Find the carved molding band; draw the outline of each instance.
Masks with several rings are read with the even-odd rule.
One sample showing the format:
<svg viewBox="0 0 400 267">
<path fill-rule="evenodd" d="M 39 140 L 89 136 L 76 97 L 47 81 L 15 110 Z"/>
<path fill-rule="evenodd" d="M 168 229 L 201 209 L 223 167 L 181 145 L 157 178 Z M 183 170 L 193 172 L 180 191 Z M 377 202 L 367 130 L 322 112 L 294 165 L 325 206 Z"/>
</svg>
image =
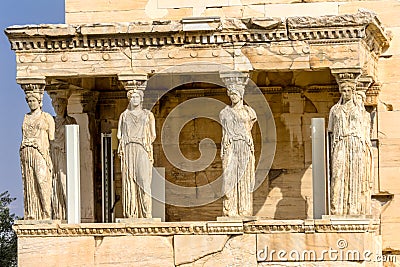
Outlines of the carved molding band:
<svg viewBox="0 0 400 267">
<path fill-rule="evenodd" d="M 321 220 L 295 220 L 281 221 L 271 220 L 250 222 L 246 223 L 234 221 L 218 222 L 175 222 L 153 223 L 140 223 L 122 224 L 124 223 L 104 224 L 100 223 L 94 224 L 88 224 L 70 225 L 57 223 L 47 224 L 39 224 L 33 225 L 16 223 L 13 227 L 19 237 L 40 236 L 90 236 L 131 235 L 154 236 L 183 235 L 232 234 L 238 235 L 245 234 L 278 233 L 308 233 L 319 232 L 323 233 L 330 232 L 373 232 L 378 231 L 380 222 L 377 220 L 343 220 L 339 221 Z"/>
<path fill-rule="evenodd" d="M 133 74 L 127 73 L 129 74 L 120 74 L 118 75 L 118 79 L 120 80 L 123 85 L 123 86 L 127 91 L 132 90 L 145 90 L 147 85 L 147 78 L 148 80 L 147 74 Z"/>
<path fill-rule="evenodd" d="M 26 92 L 29 91 L 38 92 L 42 94 L 44 93 L 44 91 L 45 85 L 43 84 L 21 84 L 22 89 Z"/>
<path fill-rule="evenodd" d="M 364 104 L 367 106 L 377 106 L 378 104 L 378 99 L 379 93 L 381 89 L 381 85 L 379 84 L 378 84 L 371 86 L 366 92 L 366 99 Z"/>
<path fill-rule="evenodd" d="M 287 24 L 290 40 L 308 40 L 331 39 L 344 39 L 365 38 L 367 45 L 378 54 L 387 49 L 389 45 L 388 38 L 385 34 L 384 29 L 376 14 L 367 10 L 359 10 L 359 12 L 355 14 L 348 14 L 336 16 L 306 17 L 292 17 L 287 19 Z"/>
<path fill-rule="evenodd" d="M 359 68 L 353 68 L 345 69 L 347 68 L 344 68 L 340 69 L 332 69 L 331 72 L 334 77 L 339 85 L 345 83 L 352 83 L 355 87 L 362 72 L 363 71 Z"/>
<path fill-rule="evenodd" d="M 220 72 L 220 77 L 228 90 L 232 90 L 238 87 L 242 90 L 244 90 L 244 89 L 247 84 L 249 79 L 248 77 L 248 73 L 244 73 L 235 71 L 230 71 L 232 72 Z"/>
<path fill-rule="evenodd" d="M 26 92 L 30 91 L 32 92 L 36 92 L 42 94 L 44 93 L 45 86 L 46 84 L 45 77 L 28 77 L 26 78 L 22 77 L 17 79 L 17 83 L 20 84 L 21 88 Z"/>
<path fill-rule="evenodd" d="M 333 27 L 340 27 L 344 23 L 348 25 L 362 25 L 374 22 L 378 25 L 380 25 L 380 21 L 376 18 L 376 14 L 372 12 L 365 10 L 361 10 L 356 14 L 347 14 L 335 16 L 331 15 L 324 16 L 318 17 L 292 17 L 287 19 L 288 24 L 290 28 L 312 28 L 328 26 Z"/>
</svg>

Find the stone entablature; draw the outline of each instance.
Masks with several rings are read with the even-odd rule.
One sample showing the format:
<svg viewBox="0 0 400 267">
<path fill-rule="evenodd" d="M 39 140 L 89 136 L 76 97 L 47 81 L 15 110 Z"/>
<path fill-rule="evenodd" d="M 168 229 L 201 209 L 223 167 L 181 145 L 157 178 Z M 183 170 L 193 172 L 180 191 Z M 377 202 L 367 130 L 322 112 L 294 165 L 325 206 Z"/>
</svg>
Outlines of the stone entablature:
<svg viewBox="0 0 400 267">
<path fill-rule="evenodd" d="M 183 19 L 179 21 L 165 21 L 95 24 L 69 25 L 40 25 L 14 26 L 6 29 L 6 33 L 17 56 L 17 77 L 45 76 L 50 77 L 70 77 L 86 75 L 102 76 L 106 75 L 113 76 L 126 72 L 147 73 L 157 73 L 169 67 L 189 62 L 216 62 L 238 70 L 306 70 L 353 67 L 363 68 L 365 74 L 377 81 L 377 61 L 380 54 L 387 49 L 389 39 L 375 14 L 367 11 L 361 11 L 355 14 L 336 16 L 276 18 L 250 18 L 246 19 L 213 17 Z"/>
<path fill-rule="evenodd" d="M 250 18 L 242 19 L 216 18 L 212 23 L 205 22 L 208 27 L 196 26 L 205 23 L 199 19 L 199 24 L 195 19 L 190 22 L 197 25 L 185 30 L 186 20 L 176 21 L 163 21 L 120 23 L 88 24 L 79 25 L 55 24 L 13 26 L 6 29 L 6 33 L 9 37 L 13 50 L 64 50 L 84 48 L 105 49 L 110 49 L 114 47 L 149 46 L 195 44 L 220 44 L 236 42 L 261 42 L 338 39 L 357 39 L 364 38 L 374 40 L 375 44 L 369 43 L 368 46 L 375 45 L 379 52 L 388 48 L 388 38 L 380 22 L 374 13 L 364 11 L 354 14 L 335 16 L 309 17 L 290 17 L 285 20 L 278 18 Z"/>
<path fill-rule="evenodd" d="M 355 15 L 326 16 L 318 17 L 296 17 L 288 18 L 287 21 L 289 36 L 290 40 L 309 40 L 332 39 L 343 39 L 364 38 L 370 48 L 377 54 L 383 53 L 381 52 L 387 49 L 389 45 L 383 26 L 375 14 L 367 11 L 360 11 Z"/>
<path fill-rule="evenodd" d="M 251 234 L 293 233 L 330 233 L 337 232 L 344 233 L 377 232 L 379 229 L 379 220 L 359 219 L 348 220 L 344 219 L 340 220 L 331 220 L 327 219 L 317 220 L 262 220 L 250 222 L 234 221 L 175 222 L 153 222 L 117 223 L 102 223 L 66 224 L 54 222 L 50 224 L 43 223 L 31 224 L 22 221 L 15 224 L 14 229 L 19 237 L 42 236 L 42 237 L 59 236 L 115 236 L 124 235 L 147 236 L 195 235 L 214 234 L 230 234 L 234 235 Z"/>
</svg>

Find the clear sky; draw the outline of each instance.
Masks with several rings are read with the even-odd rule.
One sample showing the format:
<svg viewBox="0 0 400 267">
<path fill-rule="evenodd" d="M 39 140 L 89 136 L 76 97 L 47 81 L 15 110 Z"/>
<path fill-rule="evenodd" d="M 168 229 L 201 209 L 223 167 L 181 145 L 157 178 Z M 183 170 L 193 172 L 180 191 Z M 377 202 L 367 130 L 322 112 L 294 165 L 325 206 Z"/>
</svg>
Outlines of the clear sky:
<svg viewBox="0 0 400 267">
<path fill-rule="evenodd" d="M 1 30 L 0 37 L 0 192 L 8 190 L 12 196 L 17 198 L 12 207 L 12 211 L 21 217 L 23 214 L 23 194 L 22 181 L 19 160 L 19 147 L 21 140 L 21 128 L 24 115 L 30 110 L 26 104 L 23 92 L 20 86 L 15 82 L 16 72 L 15 53 L 10 49 L 10 45 L 6 36 L 4 33 L 4 29 L 12 25 L 39 24 L 57 24 L 64 23 L 64 0 L 23 0 L 13 1 L 3 0 L 0 9 L 0 26 Z M 46 95 L 44 102 L 43 110 L 54 115 L 50 98 Z"/>
</svg>

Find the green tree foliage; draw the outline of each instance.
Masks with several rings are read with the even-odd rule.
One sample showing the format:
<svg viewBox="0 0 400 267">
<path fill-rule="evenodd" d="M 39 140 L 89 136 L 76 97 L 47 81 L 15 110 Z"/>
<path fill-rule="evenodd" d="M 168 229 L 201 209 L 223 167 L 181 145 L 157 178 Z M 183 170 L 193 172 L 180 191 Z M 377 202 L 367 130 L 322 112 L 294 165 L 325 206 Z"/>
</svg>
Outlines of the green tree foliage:
<svg viewBox="0 0 400 267">
<path fill-rule="evenodd" d="M 2 267 L 17 266 L 17 238 L 15 233 L 12 229 L 12 226 L 16 218 L 15 214 L 10 214 L 9 206 L 16 198 L 11 198 L 9 193 L 6 191 L 0 194 L 0 266 Z"/>
</svg>

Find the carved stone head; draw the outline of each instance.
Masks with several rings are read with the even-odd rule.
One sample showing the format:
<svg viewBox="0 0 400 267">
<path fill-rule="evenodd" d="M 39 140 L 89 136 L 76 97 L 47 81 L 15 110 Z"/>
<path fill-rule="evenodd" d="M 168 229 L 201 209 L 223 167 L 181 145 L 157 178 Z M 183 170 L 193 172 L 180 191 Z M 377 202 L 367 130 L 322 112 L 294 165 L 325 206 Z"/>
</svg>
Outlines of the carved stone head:
<svg viewBox="0 0 400 267">
<path fill-rule="evenodd" d="M 229 71 L 225 72 L 220 72 L 220 77 L 226 86 L 228 95 L 236 94 L 237 95 L 242 99 L 243 99 L 245 88 L 247 84 L 249 79 L 248 77 L 248 73 L 244 73 L 236 71 Z"/>
<path fill-rule="evenodd" d="M 346 102 L 352 99 L 355 92 L 356 91 L 357 81 L 363 71 L 359 68 L 349 68 L 347 69 L 332 69 L 331 71 L 337 82 L 339 86 L 339 91 L 341 94 L 341 103 Z"/>
<path fill-rule="evenodd" d="M 32 106 L 32 101 L 29 99 L 36 99 L 39 105 L 39 108 L 41 108 L 43 104 L 42 105 L 43 97 L 43 92 L 42 92 L 38 90 L 28 90 L 30 91 L 25 91 L 25 98 L 31 110 L 33 109 L 37 109 Z"/>
<path fill-rule="evenodd" d="M 233 86 L 230 88 L 228 88 L 227 92 L 228 96 L 234 94 L 238 95 L 241 99 L 243 99 L 244 93 L 244 86 L 242 86 L 236 85 L 238 86 Z"/>
<path fill-rule="evenodd" d="M 142 108 L 144 93 L 142 90 L 134 89 L 133 90 L 129 90 L 127 93 L 127 96 L 129 101 L 128 108 L 130 107 L 131 108 L 137 107 Z"/>
<path fill-rule="evenodd" d="M 127 93 L 127 97 L 129 101 L 130 101 L 134 93 L 135 94 L 139 94 L 141 101 L 142 102 L 143 102 L 144 94 L 145 93 L 141 90 L 137 89 L 132 89 L 134 90 L 129 90 Z"/>
<path fill-rule="evenodd" d="M 356 89 L 356 82 L 353 80 L 341 80 L 339 83 L 339 92 L 341 93 L 342 101 L 346 102 L 352 99 Z"/>
<path fill-rule="evenodd" d="M 53 104 L 54 110 L 58 117 L 59 116 L 65 116 L 66 114 L 67 107 L 68 103 L 68 99 L 64 98 L 56 98 L 58 99 L 53 99 Z"/>
</svg>

